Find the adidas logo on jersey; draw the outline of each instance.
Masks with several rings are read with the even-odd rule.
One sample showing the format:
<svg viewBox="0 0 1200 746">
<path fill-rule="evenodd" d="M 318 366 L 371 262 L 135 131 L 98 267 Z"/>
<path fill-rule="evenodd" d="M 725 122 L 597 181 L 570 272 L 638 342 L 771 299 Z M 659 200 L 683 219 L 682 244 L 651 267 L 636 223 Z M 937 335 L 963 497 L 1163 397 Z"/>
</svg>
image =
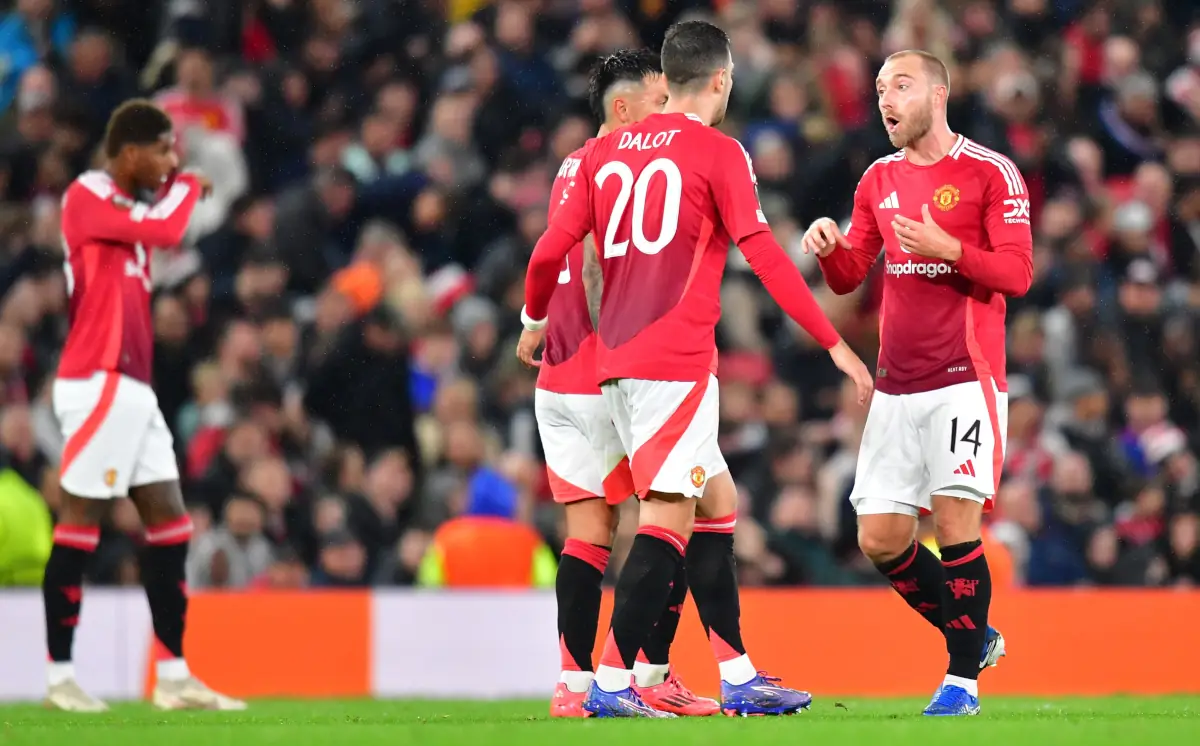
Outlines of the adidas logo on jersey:
<svg viewBox="0 0 1200 746">
<path fill-rule="evenodd" d="M 898 194 L 893 190 L 879 205 L 879 209 L 884 210 L 899 210 Z"/>
<path fill-rule="evenodd" d="M 943 262 L 918 262 L 910 260 L 905 262 L 886 262 L 885 269 L 887 274 L 895 276 L 902 276 L 917 275 L 932 278 L 957 272 L 954 268 Z"/>
</svg>

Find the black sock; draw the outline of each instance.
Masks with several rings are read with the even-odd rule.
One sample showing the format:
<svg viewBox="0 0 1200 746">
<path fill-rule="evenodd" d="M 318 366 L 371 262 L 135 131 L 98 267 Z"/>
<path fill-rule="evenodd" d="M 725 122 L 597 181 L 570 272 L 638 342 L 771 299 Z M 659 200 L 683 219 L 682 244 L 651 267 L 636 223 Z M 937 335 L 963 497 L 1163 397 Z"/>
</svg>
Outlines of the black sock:
<svg viewBox="0 0 1200 746">
<path fill-rule="evenodd" d="M 49 657 L 52 662 L 69 662 L 72 658 L 72 649 L 75 630 L 78 623 L 82 596 L 82 582 L 86 564 L 99 542 L 99 529 L 95 527 L 71 526 L 60 524 L 54 528 L 54 543 L 45 569 L 42 587 L 45 612 L 46 637 Z"/>
<path fill-rule="evenodd" d="M 721 662 L 738 657 L 746 652 L 740 629 L 740 604 L 732 528 L 728 532 L 699 530 L 694 533 L 687 552 L 688 579 L 699 615 L 717 660 Z"/>
<path fill-rule="evenodd" d="M 556 580 L 556 595 L 558 607 L 558 627 L 562 670 L 593 671 L 592 655 L 596 638 L 602 593 L 601 584 L 611 549 L 568 538 L 564 545 Z"/>
<path fill-rule="evenodd" d="M 681 561 L 674 578 L 664 611 L 645 641 L 642 651 L 645 661 L 653 665 L 668 665 L 670 648 L 674 640 L 679 625 L 682 609 L 688 593 L 688 583 L 686 563 Z"/>
<path fill-rule="evenodd" d="M 656 526 L 647 526 L 639 529 L 618 581 L 609 637 L 601 658 L 602 665 L 631 670 L 638 654 L 647 639 L 651 629 L 661 616 L 671 593 L 671 585 L 686 550 L 686 542 L 678 533 Z"/>
<path fill-rule="evenodd" d="M 916 542 L 898 557 L 885 563 L 877 564 L 876 568 L 889 580 L 892 586 L 911 607 L 939 631 L 943 632 L 944 624 L 942 606 L 942 596 L 946 576 L 941 562 L 925 545 Z"/>
<path fill-rule="evenodd" d="M 158 640 L 174 658 L 183 658 L 183 640 L 188 602 L 186 583 L 186 562 L 191 532 L 191 520 L 185 516 L 164 526 L 152 528 L 147 531 L 148 539 L 140 557 L 140 572 L 152 618 L 153 629 Z"/>
<path fill-rule="evenodd" d="M 992 587 L 989 569 L 981 540 L 941 548 L 941 555 L 945 576 L 942 591 L 942 604 L 944 612 L 946 645 L 949 656 L 948 675 L 977 680 L 980 670 L 979 663 L 985 643 Z"/>
</svg>

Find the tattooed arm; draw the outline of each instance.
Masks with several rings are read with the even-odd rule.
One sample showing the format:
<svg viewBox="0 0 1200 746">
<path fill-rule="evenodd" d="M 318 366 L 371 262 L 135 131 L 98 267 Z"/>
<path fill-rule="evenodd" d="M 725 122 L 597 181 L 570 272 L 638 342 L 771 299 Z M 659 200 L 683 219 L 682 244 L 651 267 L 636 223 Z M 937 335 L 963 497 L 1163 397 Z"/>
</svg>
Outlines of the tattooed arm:
<svg viewBox="0 0 1200 746">
<path fill-rule="evenodd" d="M 582 279 L 590 317 L 594 329 L 598 329 L 600 305 L 603 291 L 603 278 L 595 244 L 590 233 L 584 239 Z"/>
</svg>

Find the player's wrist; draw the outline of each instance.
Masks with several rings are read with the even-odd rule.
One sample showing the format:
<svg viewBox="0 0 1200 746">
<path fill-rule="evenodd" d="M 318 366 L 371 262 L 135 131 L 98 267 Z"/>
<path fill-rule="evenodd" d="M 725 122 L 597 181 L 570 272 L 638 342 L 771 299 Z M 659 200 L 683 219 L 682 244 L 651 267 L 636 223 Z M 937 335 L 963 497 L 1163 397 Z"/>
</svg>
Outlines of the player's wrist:
<svg viewBox="0 0 1200 746">
<path fill-rule="evenodd" d="M 538 320 L 533 318 L 528 314 L 526 305 L 521 308 L 521 320 L 525 329 L 529 331 L 540 331 L 545 328 L 549 317 Z"/>
<path fill-rule="evenodd" d="M 962 242 L 957 239 L 953 239 L 944 251 L 943 259 L 947 262 L 952 264 L 957 262 L 962 259 L 964 252 L 964 248 Z"/>
</svg>

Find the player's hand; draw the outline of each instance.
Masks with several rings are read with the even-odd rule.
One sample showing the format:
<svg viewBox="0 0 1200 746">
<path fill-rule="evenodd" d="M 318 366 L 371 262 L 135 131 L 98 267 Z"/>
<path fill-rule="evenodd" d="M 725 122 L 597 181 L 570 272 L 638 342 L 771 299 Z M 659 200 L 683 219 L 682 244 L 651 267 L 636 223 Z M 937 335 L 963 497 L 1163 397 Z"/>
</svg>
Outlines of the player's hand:
<svg viewBox="0 0 1200 746">
<path fill-rule="evenodd" d="M 906 217 L 897 215 L 893 220 L 892 227 L 903 249 L 916 255 L 952 262 L 957 261 L 962 255 L 961 242 L 950 235 L 934 222 L 927 203 L 922 208 L 923 220 L 919 222 Z"/>
<path fill-rule="evenodd" d="M 545 332 L 544 328 L 539 330 L 534 331 L 527 329 L 523 330 L 518 342 L 516 354 L 519 360 L 527 366 L 533 368 L 541 367 L 542 360 L 535 360 L 533 356 L 542 342 Z"/>
<path fill-rule="evenodd" d="M 201 191 L 201 199 L 205 199 L 211 196 L 213 189 L 212 182 L 208 177 L 198 170 L 192 169 L 185 169 L 182 173 L 188 175 L 195 180 Z"/>
<path fill-rule="evenodd" d="M 829 218 L 819 218 L 806 230 L 801 243 L 804 252 L 814 254 L 822 258 L 826 257 L 830 254 L 839 246 L 848 250 L 852 246 L 835 221 Z"/>
<path fill-rule="evenodd" d="M 860 405 L 866 405 L 870 400 L 874 390 L 874 384 L 872 376 L 869 370 L 857 355 L 843 339 L 828 351 L 835 365 L 853 381 L 857 389 L 858 401 Z"/>
</svg>

